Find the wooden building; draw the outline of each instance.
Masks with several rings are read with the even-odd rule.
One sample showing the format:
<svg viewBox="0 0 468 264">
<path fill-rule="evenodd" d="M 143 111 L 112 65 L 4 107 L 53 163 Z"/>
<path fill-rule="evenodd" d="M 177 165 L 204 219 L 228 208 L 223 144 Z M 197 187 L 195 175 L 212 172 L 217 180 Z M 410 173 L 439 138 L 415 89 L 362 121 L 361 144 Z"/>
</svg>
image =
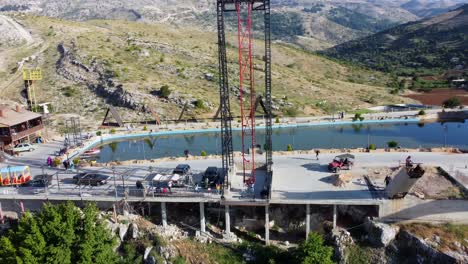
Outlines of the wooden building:
<svg viewBox="0 0 468 264">
<path fill-rule="evenodd" d="M 42 115 L 23 109 L 21 106 L 12 107 L 7 105 L 0 105 L 0 148 L 7 148 L 23 142 L 32 142 L 40 135 L 40 131 L 44 128 L 42 117 Z"/>
</svg>

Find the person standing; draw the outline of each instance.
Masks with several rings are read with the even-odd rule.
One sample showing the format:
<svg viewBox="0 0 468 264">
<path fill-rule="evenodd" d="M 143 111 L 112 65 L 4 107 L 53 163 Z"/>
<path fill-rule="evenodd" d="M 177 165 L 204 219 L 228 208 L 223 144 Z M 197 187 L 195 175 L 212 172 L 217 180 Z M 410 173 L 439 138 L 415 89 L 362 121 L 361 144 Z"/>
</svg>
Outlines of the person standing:
<svg viewBox="0 0 468 264">
<path fill-rule="evenodd" d="M 388 175 L 387 175 L 384 180 L 386 188 L 387 186 L 388 188 L 388 184 L 389 185 L 391 181 L 391 177 Z"/>
<path fill-rule="evenodd" d="M 316 149 L 315 152 L 316 156 L 316 160 L 320 160 L 319 159 L 320 150 Z"/>
<path fill-rule="evenodd" d="M 167 185 L 168 187 L 169 193 L 173 194 L 172 193 L 172 181 L 169 181 Z"/>
<path fill-rule="evenodd" d="M 53 163 L 51 156 L 48 156 L 47 160 L 47 164 L 49 168 L 52 167 Z"/>
</svg>

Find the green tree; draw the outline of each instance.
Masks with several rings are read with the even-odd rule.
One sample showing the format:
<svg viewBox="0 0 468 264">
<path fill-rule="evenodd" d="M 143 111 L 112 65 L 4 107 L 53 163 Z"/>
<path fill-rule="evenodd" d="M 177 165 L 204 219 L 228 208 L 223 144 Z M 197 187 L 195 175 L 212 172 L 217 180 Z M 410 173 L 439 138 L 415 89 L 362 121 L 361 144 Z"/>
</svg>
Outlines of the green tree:
<svg viewBox="0 0 468 264">
<path fill-rule="evenodd" d="M 16 258 L 17 260 L 16 251 L 16 250 L 13 244 L 10 240 L 10 239 L 3 235 L 0 239 L 0 263 L 5 264 L 13 264 L 17 263 Z"/>
<path fill-rule="evenodd" d="M 333 251 L 332 247 L 326 246 L 324 244 L 323 238 L 319 233 L 311 232 L 308 237 L 307 240 L 300 244 L 296 252 L 296 259 L 297 263 L 308 264 L 333 264 L 332 257 Z"/>
<path fill-rule="evenodd" d="M 118 255 L 113 250 L 115 242 L 111 234 L 106 228 L 98 216 L 99 212 L 95 205 L 90 204 L 86 206 L 82 213 L 73 203 L 69 202 L 65 204 L 56 205 L 46 204 L 41 213 L 33 215 L 28 212 L 21 218 L 17 227 L 15 230 L 11 230 L 9 234 L 0 238 L 0 263 L 10 264 L 17 263 L 55 263 L 59 264 L 76 263 L 90 264 L 93 263 L 116 263 L 118 259 Z"/>
<path fill-rule="evenodd" d="M 448 99 L 443 102 L 443 107 L 449 108 L 453 108 L 457 107 L 461 105 L 461 102 L 459 98 L 455 97 L 452 97 Z"/>
</svg>

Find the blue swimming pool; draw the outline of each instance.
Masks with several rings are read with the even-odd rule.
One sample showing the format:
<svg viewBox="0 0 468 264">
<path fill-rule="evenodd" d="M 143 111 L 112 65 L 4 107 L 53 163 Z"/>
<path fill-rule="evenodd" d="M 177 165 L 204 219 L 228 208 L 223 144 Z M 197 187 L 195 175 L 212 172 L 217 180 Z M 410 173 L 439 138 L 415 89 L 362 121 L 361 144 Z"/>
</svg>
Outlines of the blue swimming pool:
<svg viewBox="0 0 468 264">
<path fill-rule="evenodd" d="M 388 141 L 396 141 L 401 147 L 440 147 L 444 145 L 468 149 L 468 123 L 444 123 L 418 124 L 417 120 L 404 120 L 406 121 L 353 123 L 336 124 L 332 123 L 323 123 L 319 125 L 285 126 L 273 129 L 273 151 L 286 150 L 289 143 L 296 150 L 308 150 L 316 148 L 350 148 L 365 147 L 369 143 L 375 144 L 379 148 L 386 147 Z M 106 162 L 114 160 L 151 159 L 166 157 L 183 156 L 184 150 L 188 149 L 192 155 L 199 155 L 203 150 L 210 154 L 220 154 L 220 135 L 216 129 L 204 131 L 171 131 L 160 133 L 133 135 L 123 141 L 122 136 L 116 136 L 111 140 L 120 140 L 110 143 L 103 144 L 98 162 Z M 240 131 L 233 131 L 234 150 L 240 150 Z M 258 129 L 256 142 L 263 146 L 265 138 L 264 129 Z"/>
</svg>

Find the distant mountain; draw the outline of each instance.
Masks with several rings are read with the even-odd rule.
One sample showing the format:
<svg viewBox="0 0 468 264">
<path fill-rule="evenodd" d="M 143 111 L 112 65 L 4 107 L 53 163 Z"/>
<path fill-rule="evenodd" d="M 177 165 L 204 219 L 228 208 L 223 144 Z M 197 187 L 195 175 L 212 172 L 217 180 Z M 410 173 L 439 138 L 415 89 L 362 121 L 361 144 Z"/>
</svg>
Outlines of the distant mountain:
<svg viewBox="0 0 468 264">
<path fill-rule="evenodd" d="M 387 71 L 397 71 L 403 73 L 408 73 L 414 71 L 433 70 L 437 69 L 466 68 L 468 64 L 468 4 L 457 9 L 447 13 L 419 21 L 407 23 L 365 38 L 345 43 L 324 51 L 323 54 L 336 58 L 341 59 L 375 69 Z"/>
<path fill-rule="evenodd" d="M 459 7 L 468 2 L 468 0 L 412 0 L 400 6 L 403 7 L 402 8 L 409 11 L 414 14 L 422 18 L 427 17 L 433 16 L 444 13 Z"/>
<path fill-rule="evenodd" d="M 417 16 L 398 6 L 405 2 L 385 0 L 380 1 L 372 0 L 324 0 L 320 1 L 302 0 L 272 0 L 272 8 L 273 34 L 275 38 L 290 41 L 311 50 L 322 49 L 351 40 L 366 36 L 402 23 L 417 20 Z M 216 0 L 82 0 L 78 1 L 72 0 L 0 0 L 0 12 L 8 12 L 12 11 L 33 13 L 51 17 L 55 17 L 78 21 L 83 21 L 97 19 L 110 19 L 156 23 L 167 23 L 185 26 L 198 26 L 210 31 L 216 31 L 215 6 Z"/>
</svg>

